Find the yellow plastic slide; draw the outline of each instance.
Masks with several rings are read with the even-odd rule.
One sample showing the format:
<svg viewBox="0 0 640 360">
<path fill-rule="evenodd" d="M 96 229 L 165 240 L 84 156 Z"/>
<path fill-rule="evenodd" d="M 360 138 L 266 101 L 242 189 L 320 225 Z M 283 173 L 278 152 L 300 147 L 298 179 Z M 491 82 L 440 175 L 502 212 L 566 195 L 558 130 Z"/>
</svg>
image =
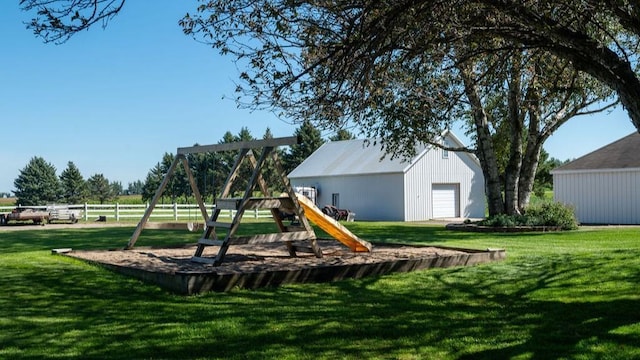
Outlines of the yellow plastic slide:
<svg viewBox="0 0 640 360">
<path fill-rule="evenodd" d="M 359 238 L 334 219 L 324 214 L 313 202 L 303 195 L 297 194 L 298 201 L 304 209 L 305 215 L 310 221 L 314 223 L 334 238 L 351 249 L 353 252 L 370 252 L 373 246 L 368 242 Z"/>
</svg>

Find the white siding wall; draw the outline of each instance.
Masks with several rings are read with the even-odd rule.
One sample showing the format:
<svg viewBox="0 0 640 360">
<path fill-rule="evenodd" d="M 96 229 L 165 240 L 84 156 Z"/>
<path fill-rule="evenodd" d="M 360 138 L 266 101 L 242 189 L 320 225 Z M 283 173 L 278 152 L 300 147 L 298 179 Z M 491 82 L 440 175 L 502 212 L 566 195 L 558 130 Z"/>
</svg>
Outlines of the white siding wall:
<svg viewBox="0 0 640 360">
<path fill-rule="evenodd" d="M 339 208 L 348 209 L 356 213 L 355 220 L 372 220 L 401 221 L 405 220 L 403 202 L 403 180 L 402 173 L 396 174 L 387 174 L 326 177 L 310 178 L 294 178 L 290 179 L 293 186 L 314 186 L 318 188 L 318 207 L 322 208 L 325 205 L 331 204 L 333 193 L 338 193 L 340 200 Z"/>
<path fill-rule="evenodd" d="M 630 170 L 591 171 L 579 172 L 559 172 L 553 174 L 554 190 L 554 197 L 556 201 L 573 205 L 576 211 L 576 216 L 581 223 L 606 224 L 640 224 L 640 168 Z"/>
<path fill-rule="evenodd" d="M 460 207 L 458 211 L 461 217 L 470 218 L 484 218 L 486 203 L 484 189 L 484 180 L 480 166 L 464 154 L 449 152 L 447 159 L 443 159 L 442 149 L 432 149 L 408 169 L 405 184 L 407 190 L 405 194 L 406 200 L 405 207 L 407 215 L 405 221 L 414 221 L 433 219 L 432 205 L 432 184 L 459 184 Z"/>
</svg>

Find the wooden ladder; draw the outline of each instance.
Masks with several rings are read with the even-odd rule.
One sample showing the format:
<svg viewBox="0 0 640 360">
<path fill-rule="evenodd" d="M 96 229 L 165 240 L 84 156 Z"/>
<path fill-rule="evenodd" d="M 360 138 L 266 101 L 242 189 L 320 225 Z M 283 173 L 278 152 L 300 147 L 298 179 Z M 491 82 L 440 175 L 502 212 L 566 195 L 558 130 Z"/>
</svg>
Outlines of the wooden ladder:
<svg viewBox="0 0 640 360">
<path fill-rule="evenodd" d="M 212 264 L 217 266 L 222 262 L 228 250 L 230 245 L 254 244 L 265 243 L 284 242 L 291 256 L 297 256 L 297 252 L 311 252 L 317 257 L 322 257 L 322 251 L 318 245 L 315 234 L 298 201 L 295 193 L 281 165 L 273 146 L 264 146 L 260 158 L 256 160 L 252 150 L 246 146 L 241 149 L 227 178 L 221 192 L 220 198 L 216 199 L 215 209 L 206 224 L 203 235 L 199 241 L 194 255 L 191 260 L 195 262 Z M 269 208 L 280 232 L 276 234 L 266 234 L 244 237 L 235 236 L 245 211 L 260 208 Z M 278 198 L 268 197 L 268 187 L 262 175 L 262 169 L 268 157 L 272 159 L 277 172 L 282 181 L 288 196 Z M 245 190 L 243 198 L 229 198 L 231 188 L 239 173 L 242 164 L 245 159 L 249 160 L 253 168 L 251 176 Z M 290 210 L 299 218 L 301 227 L 288 227 L 284 225 L 279 210 L 284 208 Z M 219 217 L 222 210 L 234 210 L 235 214 L 230 222 L 220 222 Z M 218 254 L 213 258 L 204 257 L 203 253 L 206 246 L 219 246 Z M 257 184 L 265 197 L 255 198 L 251 196 Z M 226 234 L 222 240 L 218 238 L 216 228 L 226 229 Z M 297 243 L 308 240 L 308 246 L 302 246 Z"/>
</svg>

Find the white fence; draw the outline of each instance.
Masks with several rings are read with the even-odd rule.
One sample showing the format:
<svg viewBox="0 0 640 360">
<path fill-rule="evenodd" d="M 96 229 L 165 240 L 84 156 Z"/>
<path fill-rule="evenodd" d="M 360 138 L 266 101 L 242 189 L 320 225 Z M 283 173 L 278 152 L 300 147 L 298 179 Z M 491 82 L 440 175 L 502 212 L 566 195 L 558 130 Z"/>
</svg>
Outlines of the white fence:
<svg viewBox="0 0 640 360">
<path fill-rule="evenodd" d="M 81 210 L 84 221 L 91 221 L 96 220 L 101 217 L 117 221 L 129 219 L 141 219 L 150 204 L 117 204 L 90 204 L 68 205 L 30 206 L 24 208 L 44 210 L 55 208 L 64 208 L 72 210 Z M 157 219 L 157 220 L 192 221 L 199 221 L 203 219 L 197 204 L 174 204 L 157 204 L 150 215 L 150 220 Z M 257 210 L 245 211 L 243 218 L 268 218 L 272 217 L 270 210 Z M 232 219 L 235 214 L 235 210 L 222 210 L 219 217 Z M 10 212 L 16 206 L 0 206 L 0 213 Z M 205 204 L 210 216 L 215 206 Z"/>
</svg>

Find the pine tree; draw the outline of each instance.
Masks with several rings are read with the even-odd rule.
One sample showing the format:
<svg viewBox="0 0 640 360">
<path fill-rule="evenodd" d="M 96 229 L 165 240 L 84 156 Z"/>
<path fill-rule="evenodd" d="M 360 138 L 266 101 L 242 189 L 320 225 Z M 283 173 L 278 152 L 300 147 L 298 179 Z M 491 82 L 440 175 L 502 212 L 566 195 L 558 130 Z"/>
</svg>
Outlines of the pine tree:
<svg viewBox="0 0 640 360">
<path fill-rule="evenodd" d="M 17 204 L 24 206 L 31 206 L 44 205 L 58 201 L 61 197 L 61 188 L 59 180 L 56 174 L 56 169 L 51 163 L 47 163 L 42 157 L 33 157 L 14 181 L 15 190 L 14 192 L 17 198 Z"/>
<path fill-rule="evenodd" d="M 62 201 L 69 204 L 80 204 L 85 202 L 87 197 L 87 184 L 80 172 L 73 162 L 69 161 L 67 167 L 60 175 L 60 181 L 62 189 Z"/>
<path fill-rule="evenodd" d="M 285 172 L 288 174 L 293 170 L 325 142 L 322 138 L 321 132 L 309 121 L 305 120 L 298 129 L 297 128 L 294 135 L 300 139 L 300 143 L 291 146 L 289 152 L 285 154 L 284 160 Z"/>
<path fill-rule="evenodd" d="M 142 189 L 142 201 L 148 201 L 153 198 L 163 179 L 164 175 L 163 175 L 160 163 L 156 163 L 158 164 L 148 172 L 145 182 Z"/>
<path fill-rule="evenodd" d="M 350 140 L 355 139 L 355 137 L 352 133 L 347 130 L 343 129 L 339 129 L 333 136 L 329 137 L 330 142 L 331 141 L 335 141 Z"/>
<path fill-rule="evenodd" d="M 274 162 L 270 160 L 265 163 L 262 172 L 263 177 L 267 184 L 270 188 L 268 189 L 272 192 L 279 193 L 284 191 L 284 187 L 280 175 L 277 171 Z M 277 147 L 273 150 L 277 156 L 280 161 L 281 165 L 284 157 L 284 153 L 282 149 Z M 273 135 L 270 129 L 271 128 L 267 128 L 264 135 L 263 134 L 263 139 L 273 139 Z"/>
<path fill-rule="evenodd" d="M 102 204 L 106 201 L 113 198 L 112 188 L 107 178 L 105 178 L 103 174 L 95 174 L 88 179 L 87 181 L 89 192 L 90 197 L 97 200 Z"/>
</svg>

